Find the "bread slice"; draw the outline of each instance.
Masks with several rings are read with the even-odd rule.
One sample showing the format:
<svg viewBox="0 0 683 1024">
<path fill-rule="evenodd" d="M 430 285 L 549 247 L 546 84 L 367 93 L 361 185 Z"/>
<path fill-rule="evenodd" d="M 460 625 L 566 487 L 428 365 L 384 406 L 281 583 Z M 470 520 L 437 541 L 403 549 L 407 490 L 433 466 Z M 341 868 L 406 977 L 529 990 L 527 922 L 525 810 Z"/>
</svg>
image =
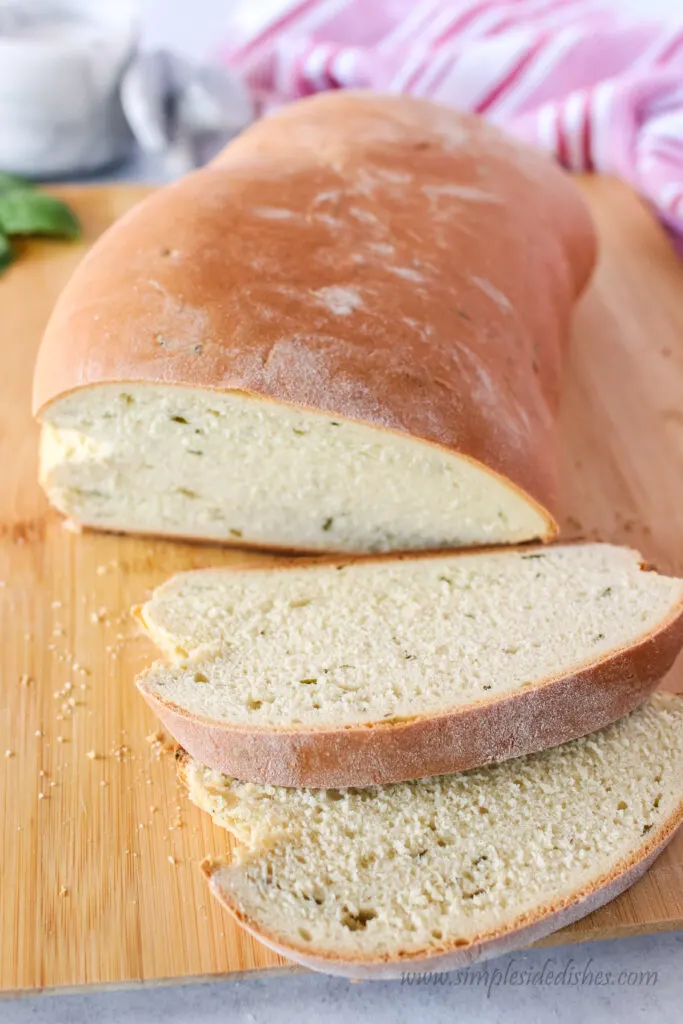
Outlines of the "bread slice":
<svg viewBox="0 0 683 1024">
<path fill-rule="evenodd" d="M 637 552 L 600 543 L 365 560 L 358 562 L 242 570 L 218 569 L 182 573 L 164 584 L 136 614 L 171 662 L 152 665 L 138 680 L 139 689 L 176 739 L 199 761 L 241 779 L 287 786 L 355 786 L 392 782 L 467 768 L 555 745 L 609 723 L 642 702 L 671 665 L 683 642 L 683 581 L 644 571 Z"/>
<path fill-rule="evenodd" d="M 244 927 L 268 946 L 310 968 L 351 977 L 396 977 L 406 970 L 451 969 L 525 945 L 595 910 L 634 883 L 666 844 L 683 818 L 683 699 L 659 694 L 627 717 L 597 733 L 541 753 L 460 774 L 361 790 L 291 790 L 236 782 L 183 755 L 179 767 L 193 801 L 240 841 L 235 864 L 222 859 L 204 862 L 212 892 Z"/>
<path fill-rule="evenodd" d="M 554 435 L 562 356 L 573 303 L 590 275 L 596 256 L 591 219 L 573 182 L 549 160 L 475 118 L 415 98 L 346 92 L 315 97 L 258 122 L 207 167 L 156 193 L 121 220 L 95 245 L 62 294 L 44 336 L 36 367 L 33 406 L 43 425 L 41 480 L 53 505 L 82 525 L 106 529 L 182 536 L 300 551 L 374 552 L 516 542 L 554 537 L 557 472 Z"/>
</svg>

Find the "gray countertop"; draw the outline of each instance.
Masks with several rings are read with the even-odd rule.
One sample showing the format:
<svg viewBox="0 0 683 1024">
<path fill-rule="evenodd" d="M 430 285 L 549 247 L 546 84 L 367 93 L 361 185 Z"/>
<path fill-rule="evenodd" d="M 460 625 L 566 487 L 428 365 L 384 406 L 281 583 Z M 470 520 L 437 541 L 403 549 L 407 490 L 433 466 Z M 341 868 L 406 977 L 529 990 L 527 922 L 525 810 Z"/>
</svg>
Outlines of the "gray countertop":
<svg viewBox="0 0 683 1024">
<path fill-rule="evenodd" d="M 584 1020 L 593 1024 L 652 1022 L 666 1024 L 681 1021 L 683 998 L 683 932 L 521 952 L 411 986 L 400 981 L 351 983 L 340 979 L 310 974 L 273 975 L 182 986 L 163 986 L 32 996 L 0 1003 L 0 1020 L 5 1024 L 116 1024 L 220 1024 L 304 1024 L 324 1020 L 326 1024 L 372 1020 L 373 1024 L 416 1024 L 421 1021 L 490 1024 L 533 1024 L 550 1021 L 571 1024 Z"/>
</svg>

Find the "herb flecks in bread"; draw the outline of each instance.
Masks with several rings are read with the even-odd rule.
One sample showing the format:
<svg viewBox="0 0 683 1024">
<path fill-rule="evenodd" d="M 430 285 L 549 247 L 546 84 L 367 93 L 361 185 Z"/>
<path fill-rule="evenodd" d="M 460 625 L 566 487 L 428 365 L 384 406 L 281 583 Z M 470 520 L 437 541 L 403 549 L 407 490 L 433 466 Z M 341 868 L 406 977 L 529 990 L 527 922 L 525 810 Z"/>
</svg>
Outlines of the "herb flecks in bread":
<svg viewBox="0 0 683 1024">
<path fill-rule="evenodd" d="M 609 723 L 644 700 L 671 665 L 683 642 L 683 581 L 642 571 L 638 553 L 609 545 L 579 544 L 532 550 L 525 549 L 372 559 L 346 564 L 294 564 L 271 569 L 211 570 L 183 573 L 163 584 L 136 614 L 171 664 L 157 663 L 137 680 L 143 695 L 183 746 L 210 766 L 255 782 L 325 786 L 389 782 L 461 769 L 555 745 Z"/>
<path fill-rule="evenodd" d="M 184 757 L 179 767 L 192 799 L 242 843 L 234 865 L 218 860 L 205 865 L 213 892 L 236 918 L 270 946 L 312 968 L 352 976 L 396 976 L 405 968 L 434 967 L 448 969 L 521 946 L 587 914 L 631 885 L 673 834 L 683 815 L 683 699 L 660 694 L 625 718 L 599 732 L 545 752 L 464 773 L 415 782 L 357 790 L 294 790 L 239 783 Z"/>
</svg>

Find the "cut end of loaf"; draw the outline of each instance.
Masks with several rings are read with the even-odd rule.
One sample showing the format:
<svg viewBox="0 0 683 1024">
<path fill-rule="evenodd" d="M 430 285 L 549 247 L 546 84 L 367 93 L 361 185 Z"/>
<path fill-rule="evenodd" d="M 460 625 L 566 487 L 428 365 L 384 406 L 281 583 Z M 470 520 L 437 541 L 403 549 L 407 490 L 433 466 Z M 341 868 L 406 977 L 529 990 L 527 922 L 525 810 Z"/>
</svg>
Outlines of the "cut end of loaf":
<svg viewBox="0 0 683 1024">
<path fill-rule="evenodd" d="M 461 774 L 364 790 L 287 790 L 242 784 L 189 760 L 184 767 L 191 798 L 243 844 L 235 863 L 209 871 L 213 892 L 235 916 L 267 944 L 313 968 L 354 976 L 359 969 L 391 975 L 406 967 L 449 967 L 515 948 L 595 909 L 633 883 L 683 818 L 683 699 L 662 694 L 602 731 L 542 753 Z"/>
<path fill-rule="evenodd" d="M 552 538 L 557 528 L 551 516 L 515 486 L 478 464 L 447 449 L 402 435 L 330 415 L 301 410 L 239 393 L 214 393 L 188 388 L 133 384 L 83 388 L 52 403 L 42 414 L 41 478 L 50 500 L 60 511 L 86 526 L 128 532 L 157 533 L 300 551 L 376 552 L 509 543 Z"/>
</svg>

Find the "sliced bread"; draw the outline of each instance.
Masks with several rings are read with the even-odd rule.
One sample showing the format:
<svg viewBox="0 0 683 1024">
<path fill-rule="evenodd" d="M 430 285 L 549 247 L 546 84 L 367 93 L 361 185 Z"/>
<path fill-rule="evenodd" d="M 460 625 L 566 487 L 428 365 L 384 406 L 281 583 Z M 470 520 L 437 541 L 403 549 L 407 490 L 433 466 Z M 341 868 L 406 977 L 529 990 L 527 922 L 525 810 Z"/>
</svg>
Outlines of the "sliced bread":
<svg viewBox="0 0 683 1024">
<path fill-rule="evenodd" d="M 215 569 L 182 573 L 162 585 L 136 615 L 170 661 L 154 665 L 137 680 L 142 694 L 183 747 L 206 765 L 244 780 L 286 786 L 358 786 L 399 781 L 473 767 L 556 745 L 612 722 L 644 700 L 671 665 L 683 643 L 683 581 L 644 571 L 637 552 L 600 543 L 356 561 L 248 570 Z"/>
<path fill-rule="evenodd" d="M 220 858 L 203 864 L 213 893 L 245 928 L 271 948 L 313 969 L 353 977 L 395 977 L 405 970 L 451 969 L 525 945 L 581 917 L 617 896 L 638 879 L 672 836 L 683 818 L 683 699 L 659 694 L 627 717 L 597 733 L 544 752 L 489 767 L 418 782 L 343 791 L 291 790 L 236 782 L 182 755 L 179 768 L 193 801 L 240 841 L 235 864 Z"/>
<path fill-rule="evenodd" d="M 207 167 L 155 193 L 107 232 L 80 266 L 58 302 L 42 342 L 35 373 L 34 408 L 43 425 L 41 479 L 51 502 L 80 524 L 107 529 L 176 535 L 295 550 L 360 552 L 501 543 L 554 537 L 557 470 L 554 431 L 563 349 L 574 300 L 590 275 L 595 259 L 595 238 L 589 214 L 574 183 L 550 160 L 474 117 L 410 97 L 338 92 L 306 100 L 257 123 Z"/>
</svg>

